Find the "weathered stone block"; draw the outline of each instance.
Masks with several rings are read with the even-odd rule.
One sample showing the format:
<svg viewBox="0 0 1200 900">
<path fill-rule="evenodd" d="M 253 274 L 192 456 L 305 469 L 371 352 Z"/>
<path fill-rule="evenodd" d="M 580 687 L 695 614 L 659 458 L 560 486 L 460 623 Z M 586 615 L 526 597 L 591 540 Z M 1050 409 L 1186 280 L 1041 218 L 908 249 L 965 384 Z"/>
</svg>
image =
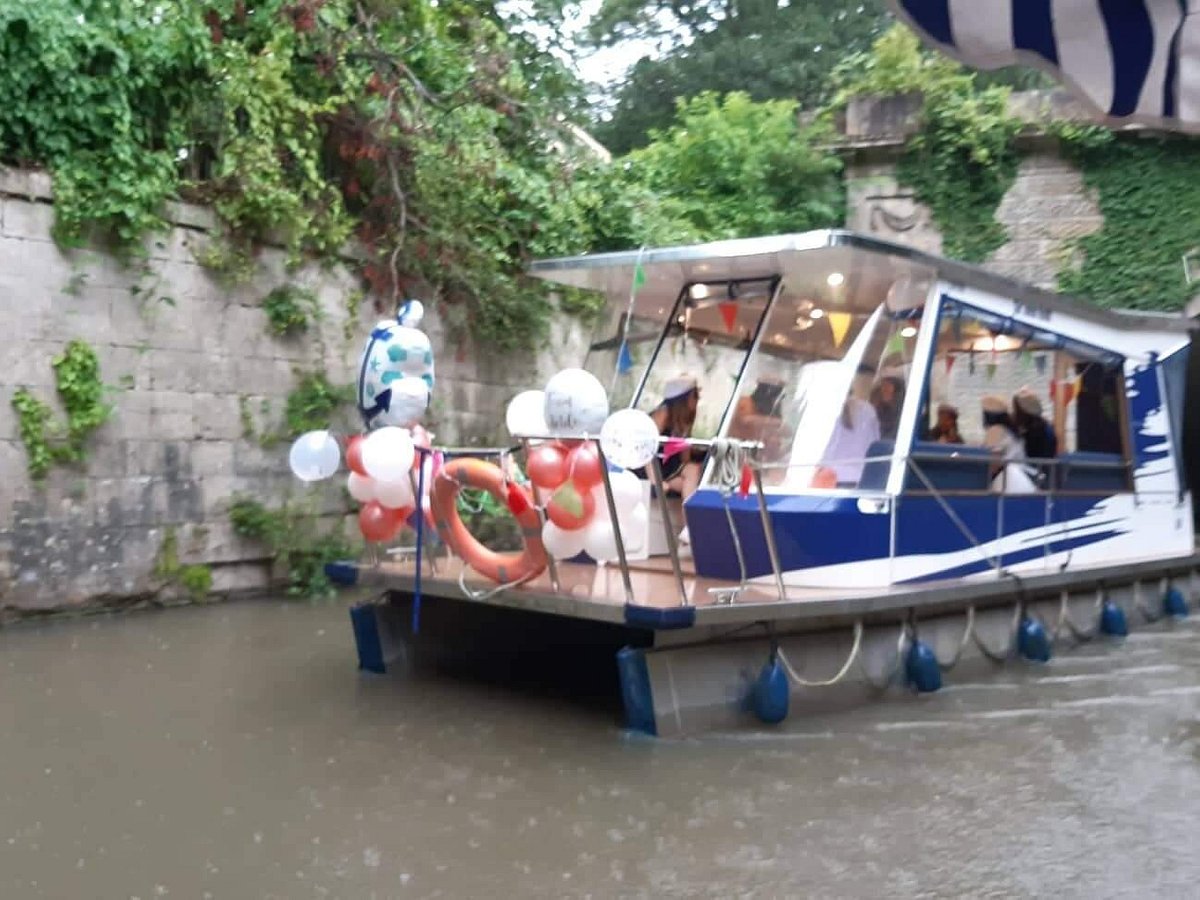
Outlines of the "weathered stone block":
<svg viewBox="0 0 1200 900">
<path fill-rule="evenodd" d="M 221 565 L 213 568 L 212 589 L 214 593 L 243 593 L 262 592 L 272 588 L 271 570 L 269 564 L 262 562 L 249 562 Z"/>
<path fill-rule="evenodd" d="M 4 237 L 43 242 L 52 242 L 51 229 L 54 223 L 54 208 L 51 204 L 7 197 L 0 200 L 0 206 L 3 210 L 0 232 Z"/>
</svg>

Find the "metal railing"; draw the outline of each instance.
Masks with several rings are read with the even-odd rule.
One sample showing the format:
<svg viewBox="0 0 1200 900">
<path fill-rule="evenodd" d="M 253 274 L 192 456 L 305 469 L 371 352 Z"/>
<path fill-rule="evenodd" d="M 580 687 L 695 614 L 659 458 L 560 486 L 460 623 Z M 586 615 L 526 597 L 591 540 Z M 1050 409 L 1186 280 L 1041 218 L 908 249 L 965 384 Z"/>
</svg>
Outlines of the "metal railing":
<svg viewBox="0 0 1200 900">
<path fill-rule="evenodd" d="M 906 499 L 930 497 L 985 563 L 999 574 L 1005 574 L 1004 551 L 989 555 L 984 544 L 1004 538 L 1005 507 L 1016 500 L 1025 503 L 1038 496 L 1044 504 L 1043 527 L 1053 527 L 1056 501 L 1062 497 L 1130 494 L 1136 503 L 1152 495 L 1176 496 L 1175 490 L 1137 490 L 1130 460 L 1079 459 L 1070 457 L 1008 461 L 976 452 L 957 456 L 954 451 L 936 452 L 916 446 L 907 455 L 883 455 L 832 461 L 769 463 L 761 459 L 764 448 L 761 442 L 719 439 L 686 441 L 688 450 L 699 449 L 709 453 L 708 479 L 700 487 L 717 490 L 722 498 L 742 577 L 735 587 L 712 589 L 732 603 L 753 581 L 765 578 L 767 573 L 747 574 L 737 520 L 728 500 L 743 486 L 742 467 L 750 468 L 749 490 L 754 492 L 760 526 L 771 568 L 770 576 L 779 601 L 787 599 L 786 575 L 780 558 L 768 497 L 792 495 L 794 489 L 764 487 L 763 472 L 828 467 L 832 464 L 867 465 L 873 463 L 901 464 L 907 472 L 898 495 L 882 489 L 851 487 L 797 489 L 811 495 L 873 496 L 886 503 L 889 517 L 889 564 L 898 558 L 897 519 L 899 507 Z M 656 455 L 645 469 L 658 500 L 672 575 L 682 607 L 692 605 L 678 539 L 678 528 L 671 516 L 660 459 Z M 600 457 L 602 479 L 626 604 L 636 605 L 627 543 L 614 495 L 609 465 L 598 438 L 586 437 L 571 440 L 593 443 Z M 957 496 L 992 497 L 997 500 L 995 536 L 975 534 L 947 498 Z M 925 466 L 934 461 L 941 466 L 988 467 L 986 489 L 940 489 Z M 1063 490 L 1061 472 L 1069 468 L 1122 471 L 1122 488 Z M 468 456 L 498 459 L 501 463 L 536 444 L 560 440 L 556 435 L 537 435 L 506 447 L 439 448 L 446 457 Z M 1044 473 L 1044 484 L 1031 493 L 1014 494 L 1003 491 L 1007 465 L 1020 464 Z M 1042 543 L 1044 560 L 1056 553 L 1052 545 L 1066 538 L 1071 523 L 1064 519 L 1059 537 L 1047 535 Z M 548 500 L 542 490 L 530 484 L 541 522 L 546 523 Z M 556 560 L 547 553 L 550 582 L 556 593 L 562 589 Z M 1069 568 L 1071 550 L 1059 570 Z M 661 438 L 660 445 L 675 439 Z"/>
</svg>

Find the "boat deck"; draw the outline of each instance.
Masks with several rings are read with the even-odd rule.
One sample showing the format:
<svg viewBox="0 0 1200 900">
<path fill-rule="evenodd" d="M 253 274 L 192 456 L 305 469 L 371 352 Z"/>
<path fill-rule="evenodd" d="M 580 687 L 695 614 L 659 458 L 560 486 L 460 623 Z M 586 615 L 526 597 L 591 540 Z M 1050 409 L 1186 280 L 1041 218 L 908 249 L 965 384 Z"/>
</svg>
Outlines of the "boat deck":
<svg viewBox="0 0 1200 900">
<path fill-rule="evenodd" d="M 1064 590 L 1077 592 L 1104 585 L 1187 575 L 1200 568 L 1200 545 L 1192 554 L 1169 559 L 1153 559 L 1088 570 L 1022 574 L 1019 584 L 1015 578 L 959 580 L 858 589 L 789 587 L 782 598 L 773 583 L 750 583 L 740 588 L 735 582 L 707 580 L 685 567 L 682 594 L 668 558 L 662 557 L 628 563 L 632 598 L 629 602 L 620 566 L 558 562 L 556 588 L 548 571 L 520 586 L 500 590 L 449 556 L 426 557 L 420 586 L 423 597 L 442 597 L 570 617 L 661 630 L 767 621 L 809 623 L 880 614 L 909 609 L 934 610 L 971 603 L 984 605 L 1009 601 L 1021 590 L 1031 597 L 1053 595 Z M 411 557 L 346 565 L 336 579 L 388 591 L 413 592 L 415 565 Z"/>
</svg>

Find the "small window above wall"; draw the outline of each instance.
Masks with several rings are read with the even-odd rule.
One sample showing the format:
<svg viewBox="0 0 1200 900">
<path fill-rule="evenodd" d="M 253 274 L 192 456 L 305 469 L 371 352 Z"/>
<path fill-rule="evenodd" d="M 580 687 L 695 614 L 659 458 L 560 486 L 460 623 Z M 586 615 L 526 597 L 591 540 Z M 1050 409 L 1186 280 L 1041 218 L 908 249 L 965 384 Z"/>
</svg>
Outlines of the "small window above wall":
<svg viewBox="0 0 1200 900">
<path fill-rule="evenodd" d="M 1072 490 L 1081 485 L 1104 485 L 1107 492 L 1131 489 L 1128 479 L 1129 446 L 1126 439 L 1123 358 L 946 298 L 943 303 L 929 377 L 918 420 L 914 458 L 935 450 L 930 444 L 986 447 L 1010 461 L 1024 459 L 1038 489 Z M 1087 478 L 1065 474 L 1086 465 L 1091 471 Z M 909 488 L 924 487 L 909 479 Z M 957 487 L 963 479 L 952 478 Z"/>
</svg>

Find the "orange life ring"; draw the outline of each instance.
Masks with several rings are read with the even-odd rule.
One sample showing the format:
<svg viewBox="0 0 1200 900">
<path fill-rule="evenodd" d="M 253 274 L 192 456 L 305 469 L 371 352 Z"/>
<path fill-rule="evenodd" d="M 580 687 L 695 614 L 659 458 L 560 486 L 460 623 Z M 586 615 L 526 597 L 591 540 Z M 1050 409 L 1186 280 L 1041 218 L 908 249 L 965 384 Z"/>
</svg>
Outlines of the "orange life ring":
<svg viewBox="0 0 1200 900">
<path fill-rule="evenodd" d="M 452 550 L 478 573 L 500 584 L 516 583 L 538 575 L 546 568 L 548 560 L 541 538 L 542 522 L 530 496 L 523 487 L 507 480 L 502 470 L 493 464 L 475 458 L 460 458 L 445 463 L 434 482 L 431 494 L 431 508 L 437 533 Z M 499 553 L 484 546 L 467 529 L 458 513 L 457 496 L 463 487 L 486 490 L 513 513 L 521 529 L 525 549 L 519 553 Z"/>
</svg>

